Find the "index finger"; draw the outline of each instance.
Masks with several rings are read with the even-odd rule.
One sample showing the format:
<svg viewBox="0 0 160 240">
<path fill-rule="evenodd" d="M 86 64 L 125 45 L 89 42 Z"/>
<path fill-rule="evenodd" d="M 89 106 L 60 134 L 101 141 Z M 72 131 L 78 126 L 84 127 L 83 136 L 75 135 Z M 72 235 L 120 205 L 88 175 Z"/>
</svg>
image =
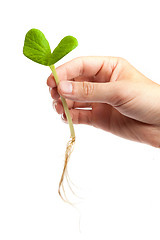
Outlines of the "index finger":
<svg viewBox="0 0 160 240">
<path fill-rule="evenodd" d="M 104 62 L 108 67 L 108 63 L 110 65 L 108 69 L 109 72 L 112 72 L 112 68 L 114 67 L 114 64 L 110 64 L 111 62 L 111 57 L 101 57 L 95 56 L 97 57 L 91 56 L 93 57 L 88 56 L 90 57 L 79 57 L 72 60 L 66 63 L 65 63 L 57 68 L 56 69 L 57 74 L 60 81 L 71 80 L 75 80 L 80 76 L 89 77 L 93 77 L 98 75 L 102 69 L 104 65 Z M 51 74 L 48 79 L 47 82 L 48 86 L 52 87 L 56 87 L 56 85 L 53 74 Z"/>
<path fill-rule="evenodd" d="M 72 60 L 60 66 L 56 69 L 58 76 L 60 80 L 71 80 L 80 76 L 91 77 L 95 76 L 99 71 L 102 67 L 104 63 L 105 59 L 105 57 L 97 57 L 99 56 L 93 57 L 87 56 L 85 57 L 79 57 Z"/>
</svg>

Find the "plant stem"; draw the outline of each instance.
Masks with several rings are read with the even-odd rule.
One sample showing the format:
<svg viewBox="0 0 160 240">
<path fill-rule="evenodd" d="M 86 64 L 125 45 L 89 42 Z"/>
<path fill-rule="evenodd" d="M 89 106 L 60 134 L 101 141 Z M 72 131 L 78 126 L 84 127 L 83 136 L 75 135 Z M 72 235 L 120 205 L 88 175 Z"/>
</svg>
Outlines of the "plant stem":
<svg viewBox="0 0 160 240">
<path fill-rule="evenodd" d="M 63 105 L 66 116 L 70 129 L 71 138 L 75 140 L 75 133 L 73 125 L 72 119 L 70 115 L 68 107 L 65 99 L 61 96 L 61 100 Z M 55 67 L 54 65 L 51 65 L 50 68 L 52 72 L 56 82 L 56 83 L 58 87 L 59 81 L 55 68 Z"/>
</svg>

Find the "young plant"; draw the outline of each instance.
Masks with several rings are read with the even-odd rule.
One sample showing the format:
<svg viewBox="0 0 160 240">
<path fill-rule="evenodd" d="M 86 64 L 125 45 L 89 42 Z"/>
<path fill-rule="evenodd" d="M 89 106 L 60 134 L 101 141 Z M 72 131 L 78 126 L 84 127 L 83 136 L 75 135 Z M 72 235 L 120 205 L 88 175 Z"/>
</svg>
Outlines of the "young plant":
<svg viewBox="0 0 160 240">
<path fill-rule="evenodd" d="M 25 56 L 33 61 L 46 66 L 49 66 L 52 72 L 57 85 L 59 84 L 59 80 L 56 72 L 54 64 L 64 57 L 67 54 L 78 46 L 78 42 L 77 39 L 71 36 L 67 36 L 63 38 L 55 49 L 54 49 L 52 53 L 50 47 L 49 43 L 42 32 L 40 30 L 36 29 L 32 29 L 27 32 L 25 38 L 23 50 L 23 53 Z M 66 116 L 70 129 L 71 138 L 67 144 L 65 155 L 65 161 L 63 170 L 61 178 L 59 184 L 59 188 L 58 190 L 59 194 L 63 200 L 66 200 L 62 197 L 61 190 L 61 186 L 65 195 L 63 183 L 64 177 L 65 175 L 68 183 L 67 168 L 67 164 L 71 155 L 75 141 L 75 133 L 72 121 L 66 101 L 62 96 L 61 99 L 64 109 Z"/>
</svg>

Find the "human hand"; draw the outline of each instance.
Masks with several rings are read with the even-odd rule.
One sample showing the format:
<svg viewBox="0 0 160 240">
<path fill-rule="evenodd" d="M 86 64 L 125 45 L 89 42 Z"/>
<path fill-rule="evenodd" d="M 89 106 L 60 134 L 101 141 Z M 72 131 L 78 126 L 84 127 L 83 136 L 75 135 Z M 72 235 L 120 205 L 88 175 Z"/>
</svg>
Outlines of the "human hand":
<svg viewBox="0 0 160 240">
<path fill-rule="evenodd" d="M 60 98 L 60 95 L 66 98 L 72 119 L 74 124 L 87 124 L 107 131 L 124 138 L 144 143 L 149 144 L 155 147 L 160 147 L 160 86 L 146 77 L 138 71 L 124 59 L 113 57 L 80 57 L 67 62 L 56 69 L 60 82 L 57 88 L 54 78 L 52 74 L 48 78 L 47 83 L 51 90 L 51 95 L 54 100 L 55 108 L 58 114 L 62 114 L 66 123 L 66 119 Z"/>
</svg>

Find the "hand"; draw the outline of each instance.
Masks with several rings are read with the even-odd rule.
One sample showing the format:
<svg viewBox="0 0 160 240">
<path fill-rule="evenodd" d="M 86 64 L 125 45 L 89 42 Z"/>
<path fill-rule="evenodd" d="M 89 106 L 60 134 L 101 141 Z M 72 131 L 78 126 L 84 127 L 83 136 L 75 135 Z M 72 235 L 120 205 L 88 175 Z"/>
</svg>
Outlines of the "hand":
<svg viewBox="0 0 160 240">
<path fill-rule="evenodd" d="M 160 86 L 143 75 L 125 60 L 121 58 L 109 57 L 79 57 L 62 65 L 56 69 L 60 82 L 57 88 L 54 78 L 52 74 L 48 78 L 47 83 L 51 90 L 51 95 L 54 100 L 56 112 L 64 115 L 64 122 L 66 120 L 60 97 L 60 95 L 66 98 L 68 106 L 70 110 L 71 116 L 74 124 L 88 124 L 128 139 L 144 143 L 149 144 L 155 147 L 160 147 Z"/>
</svg>

